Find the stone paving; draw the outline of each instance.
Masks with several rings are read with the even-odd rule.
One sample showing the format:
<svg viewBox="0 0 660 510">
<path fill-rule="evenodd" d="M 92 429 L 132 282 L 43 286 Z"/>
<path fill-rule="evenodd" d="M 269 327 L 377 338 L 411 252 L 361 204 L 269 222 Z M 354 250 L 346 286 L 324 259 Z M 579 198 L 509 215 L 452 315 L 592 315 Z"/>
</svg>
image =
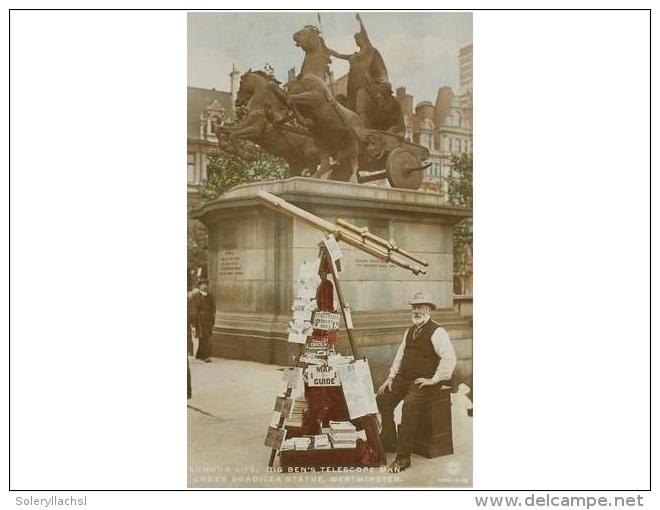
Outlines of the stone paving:
<svg viewBox="0 0 660 510">
<path fill-rule="evenodd" d="M 213 358 L 213 363 L 205 363 L 189 358 L 194 394 L 188 402 L 188 487 L 284 488 L 289 487 L 309 488 L 376 487 L 380 488 L 429 487 L 470 487 L 472 483 L 472 421 L 459 401 L 452 396 L 453 405 L 452 410 L 454 445 L 454 454 L 433 459 L 413 455 L 411 468 L 399 474 L 389 473 L 380 468 L 364 468 L 360 471 L 296 473 L 277 472 L 278 458 L 275 462 L 275 470 L 269 471 L 267 466 L 271 450 L 263 445 L 283 367 L 246 361 Z M 388 462 L 394 461 L 394 454 L 388 454 Z"/>
</svg>

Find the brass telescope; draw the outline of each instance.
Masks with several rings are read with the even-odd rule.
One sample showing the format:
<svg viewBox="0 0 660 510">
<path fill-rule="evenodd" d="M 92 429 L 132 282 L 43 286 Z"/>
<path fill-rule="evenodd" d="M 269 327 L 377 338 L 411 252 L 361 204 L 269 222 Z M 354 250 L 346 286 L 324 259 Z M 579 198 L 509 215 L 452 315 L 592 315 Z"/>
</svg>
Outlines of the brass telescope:
<svg viewBox="0 0 660 510">
<path fill-rule="evenodd" d="M 413 255 L 399 247 L 396 242 L 379 237 L 370 232 L 367 227 L 358 227 L 342 219 L 337 219 L 334 224 L 293 205 L 282 199 L 265 191 L 260 191 L 256 194 L 264 206 L 279 213 L 296 218 L 308 225 L 329 235 L 333 235 L 337 241 L 342 241 L 371 255 L 383 261 L 388 262 L 411 271 L 414 275 L 426 274 L 426 270 L 421 266 L 428 267 L 428 262 Z M 410 263 L 407 259 L 415 263 Z"/>
</svg>

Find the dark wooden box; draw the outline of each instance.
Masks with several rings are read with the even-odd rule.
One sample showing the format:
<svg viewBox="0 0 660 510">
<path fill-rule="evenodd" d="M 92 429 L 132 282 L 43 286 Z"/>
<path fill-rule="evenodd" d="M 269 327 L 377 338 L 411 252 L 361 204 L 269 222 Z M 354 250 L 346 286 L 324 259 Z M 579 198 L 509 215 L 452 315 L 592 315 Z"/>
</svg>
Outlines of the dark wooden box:
<svg viewBox="0 0 660 510">
<path fill-rule="evenodd" d="M 445 389 L 443 388 L 442 392 L 431 400 L 423 407 L 419 417 L 414 452 L 428 458 L 432 458 L 453 453 L 453 448 L 450 388 Z"/>
<path fill-rule="evenodd" d="M 327 467 L 351 467 L 357 465 L 356 453 L 356 449 L 352 448 L 348 449 L 307 450 L 288 450 L 280 452 L 280 465 L 285 472 L 289 467 L 312 467 L 316 468 Z"/>
</svg>

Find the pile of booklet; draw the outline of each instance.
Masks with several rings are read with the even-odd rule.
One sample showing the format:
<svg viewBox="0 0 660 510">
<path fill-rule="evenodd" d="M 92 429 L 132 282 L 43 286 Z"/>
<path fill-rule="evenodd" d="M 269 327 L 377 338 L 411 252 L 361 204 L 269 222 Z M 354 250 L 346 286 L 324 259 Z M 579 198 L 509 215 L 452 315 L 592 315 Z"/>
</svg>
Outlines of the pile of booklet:
<svg viewBox="0 0 660 510">
<path fill-rule="evenodd" d="M 310 449 L 312 443 L 312 439 L 310 437 L 306 436 L 301 436 L 303 437 L 298 437 L 290 438 L 293 442 L 296 451 L 297 450 L 306 450 Z"/>
<path fill-rule="evenodd" d="M 355 426 L 348 421 L 330 421 L 329 426 L 330 431 L 329 435 L 333 448 L 355 448 L 358 435 Z"/>
<path fill-rule="evenodd" d="M 299 437 L 288 438 L 282 442 L 281 451 L 293 450 L 316 450 L 331 449 L 332 447 L 329 438 L 327 434 L 319 434 L 317 435 L 310 435 Z"/>
<path fill-rule="evenodd" d="M 331 445 L 327 434 L 321 434 L 313 436 L 313 449 L 331 449 Z"/>
<path fill-rule="evenodd" d="M 281 451 L 295 450 L 295 445 L 294 438 L 290 438 L 284 440 L 281 445 Z"/>
</svg>

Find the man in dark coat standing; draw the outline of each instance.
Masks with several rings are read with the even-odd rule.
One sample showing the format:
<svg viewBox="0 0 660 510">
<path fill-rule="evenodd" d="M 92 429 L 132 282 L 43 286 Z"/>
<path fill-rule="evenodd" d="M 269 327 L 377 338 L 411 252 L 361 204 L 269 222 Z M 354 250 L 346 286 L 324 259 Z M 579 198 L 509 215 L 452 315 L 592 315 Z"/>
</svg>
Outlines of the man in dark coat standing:
<svg viewBox="0 0 660 510">
<path fill-rule="evenodd" d="M 199 285 L 199 292 L 193 295 L 193 302 L 192 306 L 193 318 L 193 323 L 196 329 L 196 333 L 199 340 L 199 344 L 196 355 L 196 358 L 207 362 L 211 362 L 210 355 L 210 347 L 209 343 L 215 322 L 216 306 L 215 300 L 213 296 L 208 290 L 208 280 L 200 280 Z"/>
<path fill-rule="evenodd" d="M 389 376 L 378 389 L 377 402 L 382 419 L 382 427 L 381 440 L 386 451 L 397 451 L 397 457 L 390 467 L 390 471 L 402 471 L 411 465 L 411 457 L 416 435 L 418 419 L 422 406 L 432 398 L 437 395 L 441 388 L 440 381 L 449 381 L 456 365 L 456 355 L 450 339 L 445 330 L 431 319 L 431 310 L 436 308 L 430 295 L 423 292 L 417 292 L 410 302 L 412 309 L 412 326 L 404 333 L 402 341 L 390 370 Z M 403 399 L 402 418 L 397 442 L 393 411 Z"/>
</svg>

